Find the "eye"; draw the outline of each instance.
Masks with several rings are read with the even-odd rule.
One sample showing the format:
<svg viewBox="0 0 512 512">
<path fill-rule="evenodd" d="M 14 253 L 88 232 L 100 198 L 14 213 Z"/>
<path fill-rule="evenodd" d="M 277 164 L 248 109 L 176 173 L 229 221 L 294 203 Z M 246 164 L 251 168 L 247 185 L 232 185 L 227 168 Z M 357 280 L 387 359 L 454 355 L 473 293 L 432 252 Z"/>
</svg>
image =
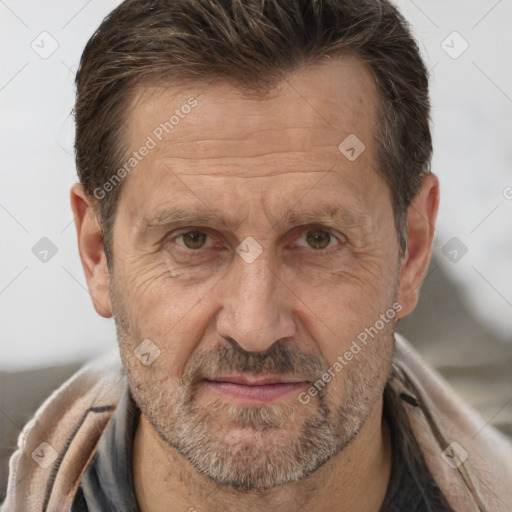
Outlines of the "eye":
<svg viewBox="0 0 512 512">
<path fill-rule="evenodd" d="M 175 239 L 179 245 L 181 245 L 189 249 L 195 250 L 210 247 L 212 243 L 210 239 L 210 245 L 208 246 L 206 244 L 209 238 L 208 235 L 200 231 L 189 231 L 181 234 L 175 237 Z"/>
<path fill-rule="evenodd" d="M 316 229 L 305 231 L 296 241 L 301 241 L 305 240 L 306 244 L 311 248 L 317 250 L 327 249 L 335 246 L 339 244 L 339 241 L 328 231 L 320 229 Z"/>
</svg>

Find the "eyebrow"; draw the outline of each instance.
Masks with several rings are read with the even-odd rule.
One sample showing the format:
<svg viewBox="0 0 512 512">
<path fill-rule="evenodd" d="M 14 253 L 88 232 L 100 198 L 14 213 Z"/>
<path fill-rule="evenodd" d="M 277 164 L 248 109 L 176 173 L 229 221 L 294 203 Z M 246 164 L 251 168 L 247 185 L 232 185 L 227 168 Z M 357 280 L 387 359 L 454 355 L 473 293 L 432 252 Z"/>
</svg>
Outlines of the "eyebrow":
<svg viewBox="0 0 512 512">
<path fill-rule="evenodd" d="M 153 215 L 144 215 L 136 225 L 141 230 L 169 227 L 180 224 L 187 225 L 209 225 L 207 226 L 222 225 L 227 226 L 231 223 L 223 217 L 212 212 L 201 212 L 180 208 L 176 208 L 172 210 L 166 210 Z"/>
<path fill-rule="evenodd" d="M 365 232 L 369 226 L 370 220 L 367 215 L 339 206 L 322 205 L 318 208 L 305 211 L 289 211 L 272 219 L 272 229 L 281 229 L 292 226 L 297 226 L 311 224 L 321 224 L 329 227 L 360 228 Z M 242 221 L 233 221 L 213 212 L 192 210 L 177 207 L 171 210 L 167 210 L 151 215 L 144 215 L 137 224 L 137 230 L 142 231 L 167 228 L 168 229 L 176 225 L 193 226 L 223 226 L 235 230 L 239 227 Z"/>
<path fill-rule="evenodd" d="M 369 217 L 358 212 L 350 210 L 344 207 L 338 206 L 323 206 L 319 208 L 307 211 L 294 211 L 288 212 L 281 218 L 284 220 L 276 222 L 276 226 L 287 225 L 323 224 L 334 228 L 343 226 L 349 228 L 364 227 L 368 225 Z"/>
</svg>

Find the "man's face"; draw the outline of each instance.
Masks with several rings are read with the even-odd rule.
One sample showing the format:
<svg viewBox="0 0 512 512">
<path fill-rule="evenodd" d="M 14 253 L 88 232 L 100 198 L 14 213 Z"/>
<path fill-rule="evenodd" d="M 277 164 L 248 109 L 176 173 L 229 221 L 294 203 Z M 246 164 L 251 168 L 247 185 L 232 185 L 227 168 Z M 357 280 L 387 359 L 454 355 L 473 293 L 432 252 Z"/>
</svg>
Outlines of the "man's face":
<svg viewBox="0 0 512 512">
<path fill-rule="evenodd" d="M 142 412 L 161 437 L 217 483 L 246 489 L 276 486 L 309 475 L 350 442 L 378 403 L 390 370 L 395 319 L 388 312 L 396 308 L 399 254 L 389 190 L 376 170 L 374 141 L 377 95 L 371 75 L 357 59 L 347 57 L 293 74 L 265 97 L 248 96 L 232 85 L 220 83 L 189 87 L 142 87 L 127 116 L 130 151 L 138 150 L 151 137 L 156 144 L 124 181 L 115 223 L 111 296 L 122 356 L 133 395 Z M 328 368 L 334 376 L 317 394 L 307 392 Z M 178 109 L 180 116 L 169 133 L 156 129 Z M 345 357 L 359 334 L 367 332 L 367 342 Z M 192 96 L 198 103 L 192 109 L 182 108 Z"/>
</svg>

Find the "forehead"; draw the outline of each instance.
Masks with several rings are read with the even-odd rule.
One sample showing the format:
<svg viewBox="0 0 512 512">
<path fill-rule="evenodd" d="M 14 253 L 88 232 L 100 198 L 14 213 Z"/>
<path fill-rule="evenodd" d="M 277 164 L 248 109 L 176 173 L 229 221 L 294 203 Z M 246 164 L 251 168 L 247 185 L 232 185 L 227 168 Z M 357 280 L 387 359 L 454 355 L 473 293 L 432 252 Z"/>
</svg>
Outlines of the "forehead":
<svg viewBox="0 0 512 512">
<path fill-rule="evenodd" d="M 151 139 L 152 149 L 139 161 L 126 179 L 122 196 L 127 198 L 132 216 L 139 218 L 158 206 L 172 203 L 179 196 L 180 203 L 187 195 L 196 202 L 211 203 L 214 190 L 225 207 L 242 209 L 265 204 L 268 213 L 272 211 L 272 202 L 280 212 L 287 207 L 278 198 L 285 192 L 295 200 L 309 189 L 309 200 L 319 194 L 333 196 L 334 188 L 346 191 L 356 203 L 370 181 L 379 179 L 375 171 L 374 134 L 377 116 L 377 93 L 372 74 L 359 59 L 351 56 L 341 57 L 291 73 L 266 95 L 249 95 L 232 84 L 223 81 L 182 85 L 147 85 L 137 90 L 126 116 L 130 152 L 137 151 Z M 340 144 L 361 153 L 355 159 L 348 158 L 339 148 Z M 246 204 L 239 204 L 242 197 Z"/>
<path fill-rule="evenodd" d="M 163 132 L 163 145 L 167 142 L 174 144 L 190 141 L 191 132 L 202 133 L 205 141 L 208 135 L 220 132 L 241 138 L 250 134 L 252 139 L 263 126 L 276 129 L 291 128 L 323 128 L 333 141 L 338 140 L 348 129 L 364 138 L 372 132 L 376 117 L 377 93 L 373 76 L 367 66 L 357 56 L 343 55 L 315 65 L 301 68 L 290 74 L 265 93 L 247 91 L 230 82 L 222 81 L 147 84 L 137 87 L 126 115 L 126 123 L 129 128 L 130 147 L 137 147 L 138 142 L 160 125 L 170 121 L 173 126 L 172 131 Z M 189 117 L 187 104 L 192 98 L 196 99 L 200 108 L 194 109 Z"/>
</svg>

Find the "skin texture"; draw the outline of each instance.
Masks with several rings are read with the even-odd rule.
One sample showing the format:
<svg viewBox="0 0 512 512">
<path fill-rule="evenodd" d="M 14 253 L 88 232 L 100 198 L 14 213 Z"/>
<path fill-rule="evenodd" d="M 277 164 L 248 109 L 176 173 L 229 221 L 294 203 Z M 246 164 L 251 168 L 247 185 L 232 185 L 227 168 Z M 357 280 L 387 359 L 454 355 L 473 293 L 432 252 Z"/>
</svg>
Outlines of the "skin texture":
<svg viewBox="0 0 512 512">
<path fill-rule="evenodd" d="M 386 493 L 391 465 L 391 449 L 387 424 L 382 420 L 382 394 L 392 364 L 394 323 L 414 308 L 429 258 L 438 202 L 438 183 L 435 175 L 424 175 L 422 187 L 407 216 L 408 250 L 400 257 L 389 190 L 377 171 L 373 141 L 376 119 L 377 94 L 371 74 L 357 58 L 345 57 L 295 72 L 264 97 L 247 96 L 232 84 L 220 82 L 185 87 L 176 85 L 139 87 L 127 116 L 130 148 L 137 150 L 156 127 L 193 96 L 199 103 L 125 178 L 115 221 L 112 274 L 108 274 L 100 230 L 90 200 L 77 183 L 71 193 L 81 257 L 93 302 L 99 315 L 115 318 L 121 353 L 131 390 L 142 412 L 134 443 L 134 479 L 138 502 L 143 511 L 177 510 L 218 511 L 244 510 L 317 511 L 378 511 Z M 271 403 L 257 404 L 215 391 L 204 380 L 236 373 L 255 378 L 265 375 L 285 376 L 298 382 L 296 390 Z M 345 353 L 358 335 L 392 309 L 396 314 L 306 405 L 297 398 Z M 352 162 L 337 147 L 351 133 L 365 144 L 365 150 Z M 157 358 L 146 367 L 133 352 L 146 338 L 160 350 Z M 250 235 L 263 251 L 249 264 L 235 250 Z M 170 226 L 169 215 L 180 210 L 181 220 Z M 181 218 L 187 212 L 203 218 L 191 221 Z"/>
</svg>

